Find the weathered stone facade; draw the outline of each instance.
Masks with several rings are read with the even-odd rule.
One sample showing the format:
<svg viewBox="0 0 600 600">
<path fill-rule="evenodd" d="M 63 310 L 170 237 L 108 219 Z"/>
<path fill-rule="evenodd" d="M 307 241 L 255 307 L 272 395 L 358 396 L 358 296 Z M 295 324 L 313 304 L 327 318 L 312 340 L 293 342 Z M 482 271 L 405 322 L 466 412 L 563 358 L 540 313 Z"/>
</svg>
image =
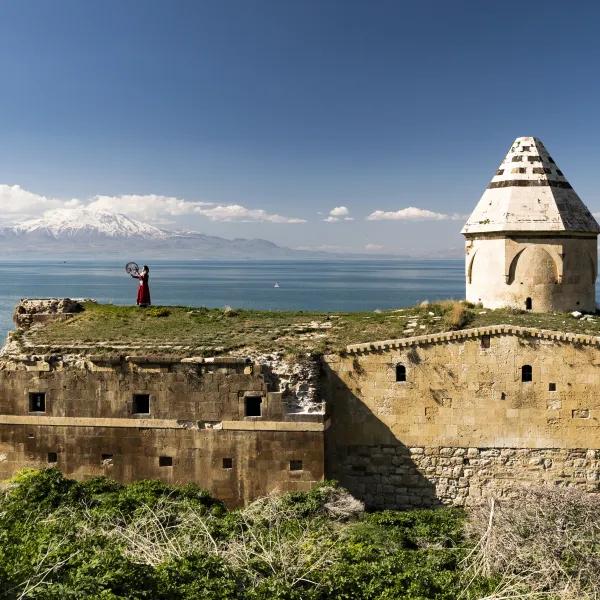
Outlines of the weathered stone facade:
<svg viewBox="0 0 600 600">
<path fill-rule="evenodd" d="M 68 475 L 80 478 L 105 475 L 124 481 L 149 478 L 177 483 L 196 482 L 231 505 L 238 505 L 268 493 L 308 489 L 323 478 L 323 440 L 325 421 L 322 414 L 307 415 L 286 413 L 280 394 L 269 390 L 260 366 L 242 359 L 226 358 L 208 360 L 161 357 L 66 357 L 50 356 L 5 356 L 0 362 L 0 478 L 6 478 L 24 466 L 40 467 L 57 466 Z"/>
<path fill-rule="evenodd" d="M 593 493 L 600 490 L 600 337 L 514 326 L 500 325 L 348 346 L 343 353 L 288 365 L 281 354 L 204 358 L 174 356 L 68 353 L 26 354 L 16 335 L 0 355 L 0 478 L 6 478 L 22 467 L 57 466 L 69 476 L 84 478 L 103 474 L 124 482 L 149 478 L 176 483 L 195 482 L 234 507 L 269 493 L 305 490 L 326 477 L 337 480 L 372 508 L 402 508 L 446 503 L 463 506 L 485 494 L 506 494 L 516 485 L 578 486 Z"/>
<path fill-rule="evenodd" d="M 488 492 L 502 493 L 516 485 L 548 484 L 557 486 L 578 485 L 589 491 L 599 491 L 600 461 L 600 338 L 516 327 L 501 326 L 348 347 L 347 355 L 325 357 L 328 407 L 332 425 L 326 437 L 327 475 L 338 480 L 372 507 L 391 508 L 434 504 L 439 501 L 461 505 Z"/>
</svg>

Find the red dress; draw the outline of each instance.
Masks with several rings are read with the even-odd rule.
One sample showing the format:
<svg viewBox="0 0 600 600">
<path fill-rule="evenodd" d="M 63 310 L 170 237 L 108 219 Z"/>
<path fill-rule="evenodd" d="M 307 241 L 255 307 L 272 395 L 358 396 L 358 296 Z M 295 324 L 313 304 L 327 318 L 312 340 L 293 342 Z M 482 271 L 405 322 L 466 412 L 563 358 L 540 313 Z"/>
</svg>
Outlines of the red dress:
<svg viewBox="0 0 600 600">
<path fill-rule="evenodd" d="M 149 279 L 149 273 L 143 271 L 142 274 L 134 276 L 140 280 L 137 297 L 137 305 L 143 306 L 147 306 L 151 304 L 151 300 L 149 287 L 148 283 Z"/>
</svg>

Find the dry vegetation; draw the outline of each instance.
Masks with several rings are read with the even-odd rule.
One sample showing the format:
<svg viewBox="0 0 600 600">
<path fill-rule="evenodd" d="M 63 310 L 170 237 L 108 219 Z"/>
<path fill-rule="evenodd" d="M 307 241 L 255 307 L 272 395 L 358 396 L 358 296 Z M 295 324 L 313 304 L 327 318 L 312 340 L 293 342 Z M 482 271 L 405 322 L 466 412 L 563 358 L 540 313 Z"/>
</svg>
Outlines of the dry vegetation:
<svg viewBox="0 0 600 600">
<path fill-rule="evenodd" d="M 178 307 L 156 307 L 144 309 L 87 303 L 83 312 L 64 322 L 57 322 L 31 329 L 22 339 L 33 348 L 61 350 L 72 348 L 97 352 L 122 347 L 133 353 L 146 350 L 202 355 L 213 355 L 239 350 L 266 352 L 279 350 L 292 354 L 307 352 L 319 353 L 340 351 L 349 344 L 427 334 L 470 327 L 498 324 L 511 324 L 600 335 L 600 318 L 579 321 L 568 314 L 539 314 L 508 310 L 485 310 L 463 302 L 443 301 L 393 310 L 349 313 L 286 312 Z"/>
<path fill-rule="evenodd" d="M 474 510 L 469 517 L 467 532 L 477 540 L 476 546 L 465 561 L 469 576 L 474 580 L 482 578 L 498 578 L 496 591 L 482 600 L 507 600 L 511 599 L 596 600 L 600 597 L 600 497 L 571 489 L 518 489 L 507 499 L 491 499 Z"/>
</svg>

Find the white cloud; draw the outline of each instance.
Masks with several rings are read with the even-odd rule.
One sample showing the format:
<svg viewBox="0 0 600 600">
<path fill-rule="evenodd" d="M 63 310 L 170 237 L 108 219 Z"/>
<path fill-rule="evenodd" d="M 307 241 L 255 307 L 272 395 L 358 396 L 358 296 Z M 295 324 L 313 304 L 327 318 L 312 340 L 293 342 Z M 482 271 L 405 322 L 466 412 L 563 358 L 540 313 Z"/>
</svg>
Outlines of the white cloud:
<svg viewBox="0 0 600 600">
<path fill-rule="evenodd" d="M 173 197 L 154 195 L 125 195 L 121 196 L 97 196 L 90 202 L 89 207 L 123 213 L 141 218 L 156 220 L 165 217 L 174 217 L 188 215 L 202 215 L 213 221 L 228 221 L 286 223 L 305 223 L 303 219 L 282 216 L 259 209 L 252 209 L 239 205 L 221 205 L 205 202 L 184 200 Z"/>
<path fill-rule="evenodd" d="M 366 219 L 370 221 L 393 220 L 406 220 L 410 221 L 425 220 L 459 220 L 463 217 L 459 215 L 449 215 L 415 207 L 408 207 L 394 211 L 385 211 L 377 210 L 371 213 Z"/>
<path fill-rule="evenodd" d="M 352 221 L 355 219 L 349 216 L 349 209 L 344 206 L 338 206 L 329 211 L 329 216 L 322 220 L 329 223 L 343 221 Z"/>
<path fill-rule="evenodd" d="M 370 243 L 365 245 L 365 249 L 366 251 L 375 252 L 379 251 L 384 250 L 385 247 L 383 245 Z"/>
<path fill-rule="evenodd" d="M 349 211 L 347 207 L 343 206 L 338 206 L 340 207 L 335 207 L 329 212 L 330 216 L 337 217 L 345 217 L 349 215 Z"/>
<path fill-rule="evenodd" d="M 50 198 L 25 190 L 19 186 L 0 185 L 0 206 L 2 210 L 2 218 L 6 221 L 18 222 L 30 218 L 39 217 L 49 211 L 61 208 L 72 208 L 81 207 L 125 214 L 143 221 L 154 223 L 164 223 L 173 218 L 188 215 L 196 215 L 203 216 L 213 221 L 223 221 L 285 223 L 305 223 L 304 219 L 284 216 L 261 209 L 255 209 L 236 204 L 226 205 L 197 201 L 190 201 L 173 197 L 153 194 L 141 195 L 127 195 L 113 196 L 99 195 L 86 200 L 73 199 L 65 200 Z"/>
<path fill-rule="evenodd" d="M 193 212 L 205 216 L 214 221 L 237 221 L 248 222 L 253 221 L 277 223 L 285 223 L 294 224 L 307 222 L 303 219 L 288 217 L 272 213 L 269 213 L 261 209 L 250 209 L 240 205 L 214 205 L 206 207 L 197 207 Z"/>
<path fill-rule="evenodd" d="M 194 214 L 196 210 L 210 205 L 209 203 L 188 201 L 174 197 L 151 194 L 145 195 L 131 195 L 109 196 L 101 195 L 93 197 L 87 204 L 88 208 L 126 214 L 133 217 L 150 220 L 155 220 L 186 215 Z"/>
<path fill-rule="evenodd" d="M 20 220 L 32 217 L 38 216 L 49 210 L 60 208 L 74 208 L 82 204 L 78 199 L 64 200 L 43 196 L 24 189 L 18 185 L 12 185 L 0 184 L 0 200 L 1 218 L 4 220 Z"/>
</svg>

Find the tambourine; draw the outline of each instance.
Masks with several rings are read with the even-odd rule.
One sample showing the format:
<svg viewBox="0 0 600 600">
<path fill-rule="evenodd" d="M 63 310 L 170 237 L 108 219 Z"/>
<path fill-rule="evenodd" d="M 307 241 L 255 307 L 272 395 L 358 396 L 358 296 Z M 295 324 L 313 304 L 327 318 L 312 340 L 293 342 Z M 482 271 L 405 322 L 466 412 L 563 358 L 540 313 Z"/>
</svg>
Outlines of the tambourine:
<svg viewBox="0 0 600 600">
<path fill-rule="evenodd" d="M 139 275 L 139 267 L 137 263 L 133 262 L 128 262 L 130 263 L 127 263 L 125 268 L 126 272 L 130 275 Z"/>
</svg>

